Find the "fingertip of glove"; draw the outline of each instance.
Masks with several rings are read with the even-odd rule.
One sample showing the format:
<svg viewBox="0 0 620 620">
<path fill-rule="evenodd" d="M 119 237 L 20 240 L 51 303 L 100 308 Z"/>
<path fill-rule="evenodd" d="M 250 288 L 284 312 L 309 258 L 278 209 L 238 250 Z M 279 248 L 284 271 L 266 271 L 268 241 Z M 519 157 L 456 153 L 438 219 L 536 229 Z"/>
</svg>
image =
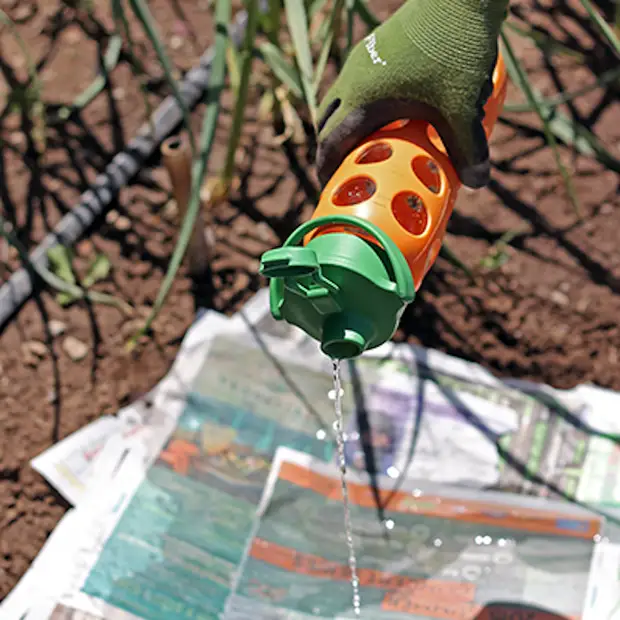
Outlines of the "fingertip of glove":
<svg viewBox="0 0 620 620">
<path fill-rule="evenodd" d="M 490 180 L 490 173 L 491 167 L 489 159 L 475 164 L 461 168 L 458 172 L 459 177 L 463 185 L 471 189 L 480 189 L 488 185 Z"/>
</svg>

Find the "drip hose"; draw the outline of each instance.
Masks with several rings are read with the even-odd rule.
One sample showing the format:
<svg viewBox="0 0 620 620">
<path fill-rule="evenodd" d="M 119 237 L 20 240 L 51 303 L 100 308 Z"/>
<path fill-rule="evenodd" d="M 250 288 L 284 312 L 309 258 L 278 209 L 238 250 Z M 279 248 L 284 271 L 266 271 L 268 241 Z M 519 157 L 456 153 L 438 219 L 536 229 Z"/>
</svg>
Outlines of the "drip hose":
<svg viewBox="0 0 620 620">
<path fill-rule="evenodd" d="M 13 273 L 9 279 L 0 289 L 0 335 L 13 317 L 34 292 L 36 268 L 48 268 L 48 250 L 59 244 L 71 247 L 79 240 L 98 218 L 106 214 L 121 188 L 131 181 L 151 157 L 156 154 L 162 141 L 178 127 L 183 118 L 182 112 L 174 96 L 170 95 L 160 104 L 149 122 L 144 123 L 124 150 L 117 153 L 87 191 L 82 194 L 77 205 L 62 218 L 54 230 L 46 236 L 30 255 L 30 265 L 24 266 Z M 211 45 L 201 57 L 199 63 L 188 72 L 180 84 L 181 97 L 188 109 L 194 108 L 208 88 L 215 48 Z M 230 40 L 236 48 L 241 46 L 246 29 L 248 16 L 246 11 L 240 11 L 234 18 L 229 31 Z"/>
</svg>

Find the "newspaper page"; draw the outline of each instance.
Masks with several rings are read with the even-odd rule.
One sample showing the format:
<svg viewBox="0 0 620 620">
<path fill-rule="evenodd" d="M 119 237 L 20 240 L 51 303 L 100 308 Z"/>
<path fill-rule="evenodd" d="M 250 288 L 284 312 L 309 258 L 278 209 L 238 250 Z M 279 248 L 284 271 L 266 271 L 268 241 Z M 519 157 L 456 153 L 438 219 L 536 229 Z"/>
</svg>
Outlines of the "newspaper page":
<svg viewBox="0 0 620 620">
<path fill-rule="evenodd" d="M 582 618 L 609 567 L 595 563 L 596 547 L 605 523 L 593 513 L 566 504 L 504 493 L 470 491 L 434 485 L 408 483 L 395 494 L 383 489 L 381 498 L 390 502 L 387 529 L 377 520 L 374 496 L 363 477 L 351 477 L 348 484 L 363 616 L 374 620 L 403 618 L 457 620 L 527 619 L 532 620 L 576 620 Z M 354 618 L 347 546 L 343 529 L 343 504 L 338 468 L 301 453 L 283 448 L 278 450 L 235 588 L 226 605 L 225 620 L 258 619 L 302 620 L 308 618 Z M 591 576 L 592 565 L 597 565 L 598 575 Z"/>
</svg>

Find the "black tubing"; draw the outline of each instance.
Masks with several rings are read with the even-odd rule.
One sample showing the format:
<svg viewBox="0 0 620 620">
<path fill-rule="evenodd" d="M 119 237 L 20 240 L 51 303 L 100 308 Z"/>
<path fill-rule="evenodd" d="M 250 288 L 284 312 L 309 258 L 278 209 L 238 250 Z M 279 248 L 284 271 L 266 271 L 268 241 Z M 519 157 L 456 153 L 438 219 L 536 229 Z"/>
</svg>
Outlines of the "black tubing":
<svg viewBox="0 0 620 620">
<path fill-rule="evenodd" d="M 35 278 L 32 266 L 46 268 L 48 264 L 47 252 L 59 243 L 69 247 L 75 244 L 91 226 L 95 220 L 105 214 L 121 188 L 129 182 L 155 153 L 161 142 L 177 128 L 184 117 L 175 98 L 171 95 L 164 100 L 154 113 L 150 122 L 145 122 L 124 150 L 116 154 L 103 173 L 98 176 L 91 188 L 82 194 L 78 204 L 63 217 L 53 232 L 49 233 L 30 255 L 31 266 L 22 267 L 13 273 L 9 279 L 0 289 L 0 334 L 7 324 L 34 292 Z M 199 64 L 187 73 L 180 85 L 181 95 L 188 109 L 195 108 L 208 86 L 215 49 L 211 47 L 201 56 Z M 247 25 L 247 11 L 240 11 L 234 18 L 229 34 L 233 43 L 237 48 L 241 45 Z"/>
</svg>

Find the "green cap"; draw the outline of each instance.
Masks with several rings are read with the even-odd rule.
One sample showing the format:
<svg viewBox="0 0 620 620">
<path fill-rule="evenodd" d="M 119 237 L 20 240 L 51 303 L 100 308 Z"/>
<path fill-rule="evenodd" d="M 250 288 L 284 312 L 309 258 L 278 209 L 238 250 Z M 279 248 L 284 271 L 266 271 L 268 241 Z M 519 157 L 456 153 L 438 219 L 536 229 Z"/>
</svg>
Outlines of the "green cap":
<svg viewBox="0 0 620 620">
<path fill-rule="evenodd" d="M 377 226 L 354 216 L 322 216 L 298 227 L 281 247 L 267 252 L 262 256 L 260 272 L 270 279 L 270 306 L 274 318 L 296 325 L 321 343 L 322 352 L 334 359 L 345 359 L 357 357 L 365 351 L 379 346 L 390 339 L 397 328 L 404 309 L 415 297 L 414 282 L 406 259 L 391 239 Z M 321 226 L 340 225 L 357 228 L 378 241 L 379 245 L 354 234 L 334 232 L 316 236 L 304 247 L 299 246 L 307 234 Z"/>
</svg>

